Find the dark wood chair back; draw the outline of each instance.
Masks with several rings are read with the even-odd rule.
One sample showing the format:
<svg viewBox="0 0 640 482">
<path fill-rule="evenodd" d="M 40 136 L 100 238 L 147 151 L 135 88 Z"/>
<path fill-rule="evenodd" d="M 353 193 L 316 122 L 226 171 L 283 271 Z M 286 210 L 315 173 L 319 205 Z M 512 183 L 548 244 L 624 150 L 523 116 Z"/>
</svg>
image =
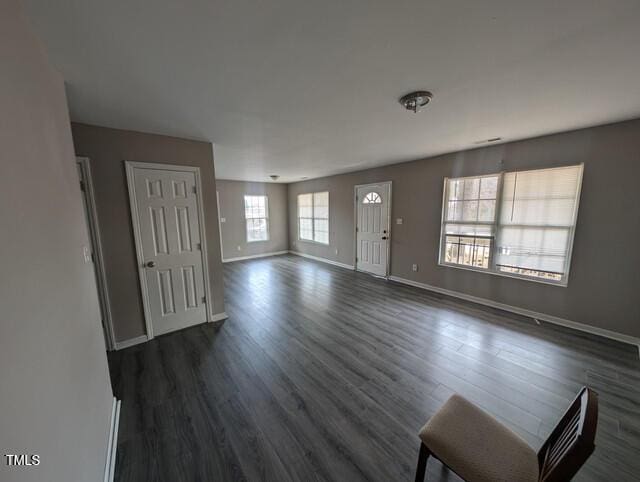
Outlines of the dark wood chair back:
<svg viewBox="0 0 640 482">
<path fill-rule="evenodd" d="M 538 452 L 538 458 L 540 469 L 540 482 L 562 482 L 570 480 L 586 461 L 595 449 L 594 443 L 598 416 L 598 400 L 596 392 L 584 386 Z"/>
</svg>

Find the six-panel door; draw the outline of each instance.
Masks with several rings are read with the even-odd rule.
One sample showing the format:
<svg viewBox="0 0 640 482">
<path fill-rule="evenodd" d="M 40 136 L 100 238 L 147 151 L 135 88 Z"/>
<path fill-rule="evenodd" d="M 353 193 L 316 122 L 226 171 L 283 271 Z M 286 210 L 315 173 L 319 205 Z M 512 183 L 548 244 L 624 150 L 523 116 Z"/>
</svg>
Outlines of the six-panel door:
<svg viewBox="0 0 640 482">
<path fill-rule="evenodd" d="M 135 167 L 134 178 L 143 265 L 143 272 L 146 279 L 147 295 L 154 336 L 206 321 L 205 295 L 197 196 L 195 192 L 196 181 L 195 172 L 140 168 Z"/>
</svg>

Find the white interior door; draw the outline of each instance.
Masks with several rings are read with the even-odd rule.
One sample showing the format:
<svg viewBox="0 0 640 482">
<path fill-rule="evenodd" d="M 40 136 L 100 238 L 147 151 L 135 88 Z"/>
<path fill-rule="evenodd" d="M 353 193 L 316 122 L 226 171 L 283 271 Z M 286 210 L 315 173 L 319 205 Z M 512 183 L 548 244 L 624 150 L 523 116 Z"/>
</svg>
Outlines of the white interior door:
<svg viewBox="0 0 640 482">
<path fill-rule="evenodd" d="M 357 269 L 381 276 L 387 276 L 389 232 L 389 226 L 391 183 L 382 183 L 356 187 L 356 194 L 357 222 L 356 229 L 356 251 L 357 255 L 356 265 Z"/>
<path fill-rule="evenodd" d="M 194 170 L 181 171 L 169 169 L 140 167 L 138 162 L 135 167 L 129 166 L 128 171 L 130 189 L 134 188 L 135 209 L 132 209 L 136 231 L 138 255 L 141 276 L 145 282 L 141 283 L 146 304 L 146 316 L 151 318 L 152 336 L 180 329 L 206 321 L 206 306 L 198 198 L 196 192 L 197 179 Z"/>
</svg>

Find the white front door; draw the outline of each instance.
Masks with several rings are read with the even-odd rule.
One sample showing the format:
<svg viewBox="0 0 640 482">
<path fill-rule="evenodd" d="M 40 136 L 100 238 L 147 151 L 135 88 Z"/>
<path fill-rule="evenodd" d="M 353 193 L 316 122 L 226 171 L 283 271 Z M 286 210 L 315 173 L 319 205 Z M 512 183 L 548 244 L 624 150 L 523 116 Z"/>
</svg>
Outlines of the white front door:
<svg viewBox="0 0 640 482">
<path fill-rule="evenodd" d="M 357 221 L 356 230 L 356 269 L 381 276 L 387 276 L 389 232 L 389 226 L 391 186 L 390 182 L 381 183 L 357 187 L 356 192 Z"/>
<path fill-rule="evenodd" d="M 197 180 L 195 172 L 190 168 L 179 170 L 141 167 L 142 163 L 128 163 L 128 169 L 131 203 L 135 202 L 132 211 L 140 269 L 141 282 L 147 318 L 151 318 L 152 336 L 180 329 L 207 321 L 206 312 L 203 265 L 198 198 L 196 192 Z"/>
</svg>

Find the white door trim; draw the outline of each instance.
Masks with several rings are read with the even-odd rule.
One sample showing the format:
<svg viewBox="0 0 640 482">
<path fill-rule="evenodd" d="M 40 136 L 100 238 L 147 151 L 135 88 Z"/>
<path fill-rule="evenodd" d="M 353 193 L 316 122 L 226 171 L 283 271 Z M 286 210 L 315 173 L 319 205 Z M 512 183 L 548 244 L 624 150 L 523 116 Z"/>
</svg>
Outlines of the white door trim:
<svg viewBox="0 0 640 482">
<path fill-rule="evenodd" d="M 358 211 L 358 207 L 357 192 L 359 188 L 371 186 L 389 185 L 389 198 L 387 206 L 388 234 L 386 266 L 385 269 L 386 273 L 384 278 L 388 278 L 390 273 L 390 268 L 392 232 L 391 223 L 392 199 L 392 181 L 382 181 L 371 183 L 354 185 L 354 225 L 353 229 L 354 237 L 354 263 L 353 265 L 355 270 L 360 272 L 367 273 L 366 271 L 358 270 L 357 263 L 357 233 Z"/>
<path fill-rule="evenodd" d="M 95 256 L 94 263 L 97 281 L 98 296 L 101 309 L 101 313 L 106 327 L 106 344 L 109 351 L 116 349 L 116 340 L 113 325 L 111 308 L 102 247 L 95 196 L 90 164 L 90 159 L 87 157 L 76 157 L 76 161 L 80 168 L 84 190 L 84 194 L 87 205 L 87 216 L 89 220 L 88 230 Z"/>
<path fill-rule="evenodd" d="M 121 401 L 114 397 L 113 400 L 109 434 L 108 439 L 107 452 L 103 482 L 113 482 L 115 470 L 117 449 L 118 435 L 121 406 Z"/>
<path fill-rule="evenodd" d="M 223 241 L 222 229 L 221 222 L 221 208 L 220 201 L 219 192 L 220 191 L 216 190 L 216 198 L 217 214 L 217 218 L 219 231 L 220 247 L 220 251 L 221 259 L 224 263 Z"/>
<path fill-rule="evenodd" d="M 138 162 L 124 160 L 125 164 L 130 206 L 138 266 L 139 281 L 141 287 L 147 337 L 149 341 L 154 338 L 146 278 L 144 270 L 144 259 L 142 255 L 142 238 L 140 228 L 134 174 L 134 169 L 148 169 L 194 173 L 196 186 L 196 196 L 198 207 L 198 215 L 200 227 L 201 257 L 202 257 L 204 285 L 206 299 L 205 303 L 208 322 L 214 322 L 213 300 L 210 287 L 205 223 L 204 208 L 202 197 L 202 187 L 200 171 L 199 167 L 158 163 Z"/>
</svg>

